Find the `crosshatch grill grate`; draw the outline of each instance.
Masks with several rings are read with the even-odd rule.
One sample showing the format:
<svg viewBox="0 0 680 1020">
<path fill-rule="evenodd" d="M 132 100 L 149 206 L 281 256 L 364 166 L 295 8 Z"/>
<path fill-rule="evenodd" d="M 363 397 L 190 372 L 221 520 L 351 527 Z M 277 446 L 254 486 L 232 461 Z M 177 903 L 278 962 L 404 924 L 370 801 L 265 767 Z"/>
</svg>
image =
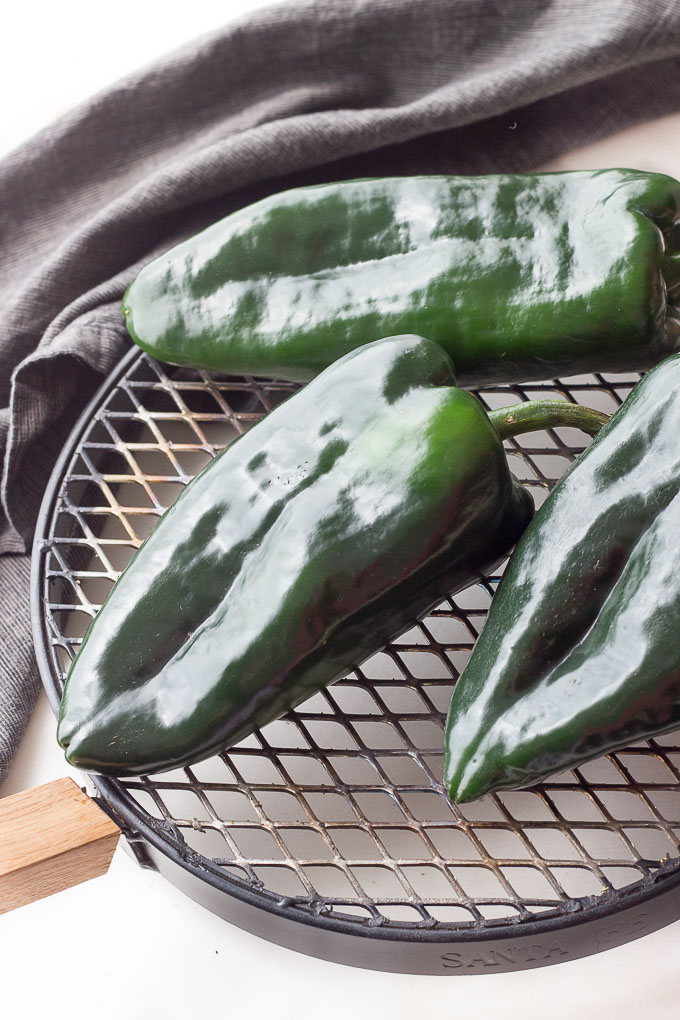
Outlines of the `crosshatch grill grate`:
<svg viewBox="0 0 680 1020">
<path fill-rule="evenodd" d="M 443 725 L 451 691 L 478 634 L 499 576 L 493 576 L 442 602 L 429 615 L 342 680 L 232 749 L 194 766 L 133 780 L 93 780 L 101 802 L 119 821 L 142 862 L 159 869 L 198 900 L 244 927 L 317 956 L 383 969 L 452 974 L 537 966 L 608 948 L 680 916 L 680 732 L 642 742 L 524 791 L 498 793 L 458 808 L 447 801 L 441 781 Z M 163 365 L 134 349 L 107 382 L 77 426 L 56 470 L 41 513 L 34 560 L 34 620 L 39 663 L 53 707 L 57 707 L 66 672 L 90 621 L 126 563 L 185 484 L 225 445 L 295 390 L 294 384 L 215 375 Z M 573 429 L 558 429 L 506 441 L 511 468 L 540 504 L 553 484 L 589 440 Z M 548 395 L 613 411 L 626 397 L 638 375 L 576 377 L 566 382 L 489 387 L 478 394 L 488 408 Z"/>
</svg>

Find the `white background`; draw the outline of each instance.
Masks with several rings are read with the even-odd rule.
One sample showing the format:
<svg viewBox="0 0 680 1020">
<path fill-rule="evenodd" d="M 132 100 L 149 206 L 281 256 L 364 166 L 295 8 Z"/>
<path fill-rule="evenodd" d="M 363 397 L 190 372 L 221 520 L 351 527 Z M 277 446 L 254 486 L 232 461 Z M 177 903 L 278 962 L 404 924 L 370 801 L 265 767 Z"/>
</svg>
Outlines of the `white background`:
<svg viewBox="0 0 680 1020">
<path fill-rule="evenodd" d="M 680 1014 L 680 922 L 623 947 L 593 957 L 535 971 L 451 979 L 375 973 L 310 959 L 242 932 L 190 901 L 157 875 L 142 871 L 119 849 L 107 876 L 0 917 L 0 1015 L 10 1020 L 93 1018 L 230 1017 L 331 1020 L 364 1015 L 394 1019 L 497 1017 L 510 1020 L 549 1016 L 551 1020 L 593 1020 L 597 1018 L 675 1020 Z M 105 5 L 77 0 L 41 1 L 3 8 L 0 42 L 0 156 L 90 94 L 195 37 L 264 4 L 251 0 L 224 2 L 192 0 L 178 7 L 158 0 L 121 0 Z M 550 168 L 625 165 L 680 174 L 680 115 L 639 128 L 555 162 Z M 70 773 L 54 740 L 54 721 L 42 697 L 14 767 L 0 793 L 6 795 Z"/>
</svg>

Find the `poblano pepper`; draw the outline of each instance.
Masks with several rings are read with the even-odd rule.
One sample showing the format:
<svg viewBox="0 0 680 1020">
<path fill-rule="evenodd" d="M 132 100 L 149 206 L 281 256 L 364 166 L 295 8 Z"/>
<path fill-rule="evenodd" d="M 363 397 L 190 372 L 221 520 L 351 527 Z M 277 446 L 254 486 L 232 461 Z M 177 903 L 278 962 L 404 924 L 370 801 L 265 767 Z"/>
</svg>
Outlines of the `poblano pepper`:
<svg viewBox="0 0 680 1020">
<path fill-rule="evenodd" d="M 664 175 L 617 169 L 522 175 L 409 177 L 359 180 L 301 188 L 277 194 L 235 212 L 147 265 L 128 289 L 122 306 L 131 338 L 159 360 L 229 373 L 243 373 L 305 381 L 358 345 L 392 334 L 419 333 L 442 345 L 452 358 L 462 386 L 546 378 L 577 373 L 645 369 L 680 347 L 679 295 L 680 263 L 680 184 Z"/>
<path fill-rule="evenodd" d="M 348 671 L 448 593 L 464 586 L 506 554 L 532 516 L 531 496 L 511 478 L 499 435 L 524 415 L 524 432 L 560 423 L 598 429 L 603 416 L 563 402 L 516 407 L 494 414 L 495 425 L 474 396 L 455 387 L 451 360 L 436 344 L 412 335 L 375 342 L 347 355 L 265 417 L 218 456 L 188 485 L 130 562 L 89 629 L 68 676 L 57 733 L 71 763 L 95 772 L 123 775 L 158 771 L 201 759 L 237 741 Z"/>
<path fill-rule="evenodd" d="M 453 800 L 465 802 L 497 789 L 523 787 L 609 751 L 680 726 L 680 645 L 677 639 L 680 604 L 679 544 L 680 514 L 680 356 L 674 355 L 650 371 L 638 384 L 589 448 L 560 480 L 518 543 L 491 605 L 486 623 L 454 691 L 447 721 L 445 741 L 445 783 Z"/>
</svg>

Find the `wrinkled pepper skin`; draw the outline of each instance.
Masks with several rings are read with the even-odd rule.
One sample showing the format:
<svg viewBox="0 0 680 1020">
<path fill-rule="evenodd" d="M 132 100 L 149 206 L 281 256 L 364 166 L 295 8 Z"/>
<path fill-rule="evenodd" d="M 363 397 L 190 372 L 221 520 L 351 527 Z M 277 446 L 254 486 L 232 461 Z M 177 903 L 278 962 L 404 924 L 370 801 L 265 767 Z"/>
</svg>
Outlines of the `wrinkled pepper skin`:
<svg viewBox="0 0 680 1020">
<path fill-rule="evenodd" d="M 460 385 L 513 382 L 595 371 L 645 369 L 680 347 L 677 307 L 680 184 L 668 177 L 628 169 L 472 177 L 434 176 L 358 180 L 294 189 L 263 200 L 230 215 L 147 265 L 128 289 L 122 305 L 127 327 L 134 341 L 159 360 L 221 372 L 306 381 L 355 347 L 388 335 L 413 332 L 430 338 L 450 353 Z"/>
<path fill-rule="evenodd" d="M 532 515 L 533 501 L 511 477 L 500 439 L 478 400 L 455 386 L 451 360 L 437 345 L 413 335 L 374 342 L 346 356 L 262 419 L 209 464 L 183 491 L 130 562 L 90 627 L 67 679 L 57 736 L 72 764 L 93 772 L 122 775 L 156 772 L 202 759 L 243 738 L 349 670 L 451 591 L 467 586 L 482 569 L 498 562 L 514 543 Z"/>
<path fill-rule="evenodd" d="M 611 750 L 680 725 L 680 577 L 678 557 L 680 526 L 680 356 L 675 355 L 648 372 L 590 446 L 561 479 L 519 541 L 492 602 L 487 621 L 455 689 L 448 716 L 445 739 L 445 783 L 452 799 L 464 802 L 496 789 L 524 787 Z"/>
</svg>

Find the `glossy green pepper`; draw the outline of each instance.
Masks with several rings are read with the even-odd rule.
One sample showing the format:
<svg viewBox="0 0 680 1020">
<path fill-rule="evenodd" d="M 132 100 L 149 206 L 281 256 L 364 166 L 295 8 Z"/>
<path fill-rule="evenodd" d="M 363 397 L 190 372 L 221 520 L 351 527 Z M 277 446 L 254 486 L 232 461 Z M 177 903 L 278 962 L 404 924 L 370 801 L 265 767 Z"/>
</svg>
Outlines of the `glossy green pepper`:
<svg viewBox="0 0 680 1020">
<path fill-rule="evenodd" d="M 132 559 L 90 627 L 67 679 L 57 736 L 72 764 L 97 772 L 122 775 L 158 771 L 204 758 L 244 737 L 348 671 L 449 592 L 465 586 L 507 553 L 534 511 L 530 495 L 511 478 L 497 429 L 474 396 L 455 387 L 451 360 L 436 344 L 418 337 L 403 336 L 372 343 L 348 355 L 280 405 L 221 453 L 189 484 Z M 524 405 L 524 431 L 561 423 L 599 426 L 598 416 L 562 401 L 551 407 Z M 499 428 L 518 429 L 516 408 L 508 425 L 506 412 L 494 412 Z"/>
<path fill-rule="evenodd" d="M 455 689 L 449 710 L 445 740 L 445 785 L 454 801 L 468 801 L 495 789 L 523 787 L 607 752 L 680 725 L 680 647 L 677 637 L 680 614 L 680 399 L 680 356 L 675 355 L 648 372 L 591 445 L 559 482 L 519 541 L 491 605 L 487 621 Z"/>
<path fill-rule="evenodd" d="M 520 381 L 595 371 L 618 371 L 646 368 L 680 347 L 680 321 L 676 307 L 680 252 L 680 184 L 666 176 L 627 169 L 476 177 L 433 176 L 359 180 L 301 188 L 272 196 L 232 214 L 144 267 L 125 295 L 123 309 L 130 336 L 158 360 L 219 371 L 305 381 L 357 346 L 392 334 L 417 333 L 434 340 L 451 355 L 461 385 Z"/>
</svg>

